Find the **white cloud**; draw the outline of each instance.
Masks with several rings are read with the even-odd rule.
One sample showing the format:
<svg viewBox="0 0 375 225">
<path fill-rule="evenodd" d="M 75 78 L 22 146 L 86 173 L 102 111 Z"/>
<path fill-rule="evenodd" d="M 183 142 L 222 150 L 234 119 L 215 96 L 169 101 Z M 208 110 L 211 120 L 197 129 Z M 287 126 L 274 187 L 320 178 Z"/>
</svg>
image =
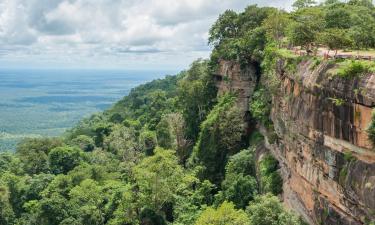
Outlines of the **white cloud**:
<svg viewBox="0 0 375 225">
<path fill-rule="evenodd" d="M 146 66 L 155 67 L 172 67 L 177 68 L 187 66 L 195 57 L 208 57 L 209 51 L 207 44 L 207 31 L 218 15 L 227 9 L 240 10 L 250 4 L 268 5 L 282 7 L 290 5 L 290 0 L 178 0 L 0 0 L 0 62 L 0 66 L 30 66 L 28 65 L 55 67 L 67 66 L 82 67 L 109 67 L 142 68 Z"/>
</svg>

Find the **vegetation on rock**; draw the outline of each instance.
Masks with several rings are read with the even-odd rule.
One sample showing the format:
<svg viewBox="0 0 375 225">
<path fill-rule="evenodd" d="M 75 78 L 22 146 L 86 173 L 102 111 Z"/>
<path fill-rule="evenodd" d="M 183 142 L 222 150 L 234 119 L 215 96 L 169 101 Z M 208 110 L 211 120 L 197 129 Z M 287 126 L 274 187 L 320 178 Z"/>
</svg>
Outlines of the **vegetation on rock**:
<svg viewBox="0 0 375 225">
<path fill-rule="evenodd" d="M 189 69 L 176 75 L 153 81 L 135 88 L 125 97 L 108 110 L 83 120 L 61 138 L 28 139 L 20 143 L 15 154 L 0 153 L 0 224 L 34 225 L 91 224 L 108 224 L 112 225 L 129 224 L 210 224 L 214 225 L 223 224 L 253 225 L 286 224 L 292 225 L 303 224 L 297 217 L 285 210 L 276 195 L 281 194 L 283 181 L 279 173 L 277 160 L 266 154 L 259 162 L 255 161 L 255 149 L 264 136 L 245 130 L 244 124 L 250 122 L 236 105 L 238 93 L 227 93 L 218 98 L 212 73 L 221 60 L 235 60 L 243 66 L 251 63 L 261 68 L 261 77 L 250 103 L 251 122 L 265 125 L 272 131 L 273 127 L 269 117 L 272 94 L 276 94 L 280 83 L 279 71 L 282 75 L 294 72 L 305 56 L 297 56 L 285 47 L 299 45 L 309 54 L 317 50 L 317 42 L 333 50 L 344 48 L 358 49 L 375 47 L 375 18 L 372 4 L 365 0 L 352 0 L 347 3 L 329 0 L 319 5 L 310 0 L 299 0 L 293 5 L 296 10 L 290 13 L 270 7 L 249 6 L 241 13 L 228 10 L 221 15 L 209 31 L 209 44 L 214 47 L 210 60 L 196 60 Z M 338 73 L 341 77 L 350 78 L 373 71 L 373 62 L 345 61 Z M 368 130 L 370 138 L 375 143 L 375 116 Z"/>
</svg>

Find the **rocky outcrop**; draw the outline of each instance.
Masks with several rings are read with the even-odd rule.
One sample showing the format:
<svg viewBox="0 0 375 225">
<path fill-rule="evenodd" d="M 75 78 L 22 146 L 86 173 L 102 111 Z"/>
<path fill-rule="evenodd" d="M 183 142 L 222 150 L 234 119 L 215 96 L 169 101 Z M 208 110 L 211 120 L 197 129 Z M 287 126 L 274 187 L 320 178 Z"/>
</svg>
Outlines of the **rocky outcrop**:
<svg viewBox="0 0 375 225">
<path fill-rule="evenodd" d="M 367 136 L 366 129 L 370 122 L 372 109 L 375 105 L 375 75 L 369 75 L 353 79 L 345 79 L 330 75 L 331 71 L 335 69 L 335 65 L 325 62 L 314 68 L 309 61 L 301 62 L 295 72 L 289 73 L 283 69 L 283 61 L 279 61 L 276 73 L 280 82 L 278 90 L 272 94 L 272 103 L 271 118 L 275 130 L 271 132 L 260 125 L 260 129 L 266 137 L 266 146 L 279 161 L 284 182 L 284 190 L 283 197 L 285 204 L 305 218 L 309 224 L 347 225 L 367 224 L 375 219 L 375 151 Z M 215 75 L 220 94 L 229 91 L 239 92 L 239 105 L 247 116 L 248 112 L 248 102 L 256 86 L 257 79 L 255 67 L 241 68 L 237 63 L 221 62 L 219 72 Z M 268 141 L 271 134 L 277 133 L 277 140 Z"/>
<path fill-rule="evenodd" d="M 214 76 L 219 96 L 225 93 L 229 92 L 237 94 L 237 106 L 240 108 L 244 115 L 244 120 L 246 123 L 246 128 L 250 128 L 248 123 L 250 118 L 249 105 L 249 101 L 254 91 L 258 81 L 258 73 L 256 65 L 249 65 L 242 68 L 239 63 L 228 61 L 221 61 L 217 72 Z"/>
<path fill-rule="evenodd" d="M 281 82 L 279 92 L 273 94 L 271 118 L 276 132 L 279 139 L 276 143 L 267 145 L 279 160 L 284 173 L 284 199 L 286 204 L 295 209 L 312 224 L 342 225 L 347 224 L 364 224 L 375 219 L 375 152 L 367 136 L 366 129 L 370 122 L 372 109 L 375 105 L 375 75 L 369 75 L 353 79 L 345 79 L 330 75 L 330 71 L 335 69 L 334 65 L 324 62 L 312 72 L 310 62 L 303 62 L 298 66 L 297 73 L 289 74 L 279 66 L 277 73 Z"/>
</svg>

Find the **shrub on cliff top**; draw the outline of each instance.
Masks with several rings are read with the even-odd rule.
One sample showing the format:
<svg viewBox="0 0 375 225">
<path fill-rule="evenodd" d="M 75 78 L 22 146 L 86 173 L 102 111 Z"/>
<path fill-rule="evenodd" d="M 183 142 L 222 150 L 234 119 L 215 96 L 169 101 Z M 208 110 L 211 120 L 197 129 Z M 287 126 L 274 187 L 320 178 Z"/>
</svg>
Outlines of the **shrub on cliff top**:
<svg viewBox="0 0 375 225">
<path fill-rule="evenodd" d="M 352 61 L 345 61 L 341 63 L 339 68 L 337 72 L 337 75 L 343 78 L 349 79 L 352 78 L 358 77 L 367 73 L 374 72 L 375 72 L 375 64 L 374 62 L 366 61 L 354 60 L 350 60 Z"/>
</svg>

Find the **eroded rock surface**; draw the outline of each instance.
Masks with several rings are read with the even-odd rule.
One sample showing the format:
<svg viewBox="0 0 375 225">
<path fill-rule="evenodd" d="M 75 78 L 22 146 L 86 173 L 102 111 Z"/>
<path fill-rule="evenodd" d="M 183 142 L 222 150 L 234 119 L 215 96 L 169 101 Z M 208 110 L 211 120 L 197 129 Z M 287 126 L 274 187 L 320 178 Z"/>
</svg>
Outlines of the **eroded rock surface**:
<svg viewBox="0 0 375 225">
<path fill-rule="evenodd" d="M 257 70 L 256 66 L 250 65 L 241 68 L 241 66 L 237 63 L 229 61 L 221 61 L 219 65 L 219 69 L 215 75 L 216 86 L 218 87 L 218 96 L 228 92 L 236 93 L 238 97 L 237 106 L 243 111 L 244 115 L 244 120 L 246 123 L 248 128 L 249 115 L 249 101 L 254 91 L 257 84 Z"/>
<path fill-rule="evenodd" d="M 284 200 L 292 208 L 301 207 L 297 211 L 310 221 L 310 223 L 335 225 L 348 224 L 364 224 L 375 219 L 375 152 L 367 136 L 366 129 L 370 122 L 372 109 L 375 105 L 375 75 L 368 75 L 360 78 L 346 79 L 328 75 L 334 66 L 324 63 L 311 72 L 309 61 L 300 64 L 296 74 L 289 74 L 281 69 L 277 74 L 280 76 L 281 82 L 280 93 L 273 94 L 271 118 L 279 139 L 276 144 L 269 144 L 269 147 L 287 172 L 284 178 Z"/>
<path fill-rule="evenodd" d="M 347 225 L 365 224 L 375 220 L 375 151 L 367 136 L 366 129 L 370 122 L 372 109 L 375 105 L 375 75 L 369 75 L 353 79 L 346 79 L 328 75 L 334 66 L 324 61 L 312 71 L 310 62 L 304 62 L 299 65 L 296 73 L 290 74 L 283 70 L 281 61 L 276 73 L 281 81 L 279 91 L 273 94 L 271 116 L 278 139 L 273 144 L 268 141 L 269 131 L 260 126 L 261 131 L 266 137 L 266 146 L 280 162 L 281 172 L 284 179 L 284 192 L 283 196 L 285 204 L 305 218 L 310 224 Z M 248 112 L 248 102 L 256 86 L 257 79 L 255 68 L 249 67 L 243 70 L 237 63 L 221 62 L 219 72 L 215 75 L 220 94 L 230 91 L 239 93 L 239 99 L 238 104 L 247 116 Z"/>
</svg>

